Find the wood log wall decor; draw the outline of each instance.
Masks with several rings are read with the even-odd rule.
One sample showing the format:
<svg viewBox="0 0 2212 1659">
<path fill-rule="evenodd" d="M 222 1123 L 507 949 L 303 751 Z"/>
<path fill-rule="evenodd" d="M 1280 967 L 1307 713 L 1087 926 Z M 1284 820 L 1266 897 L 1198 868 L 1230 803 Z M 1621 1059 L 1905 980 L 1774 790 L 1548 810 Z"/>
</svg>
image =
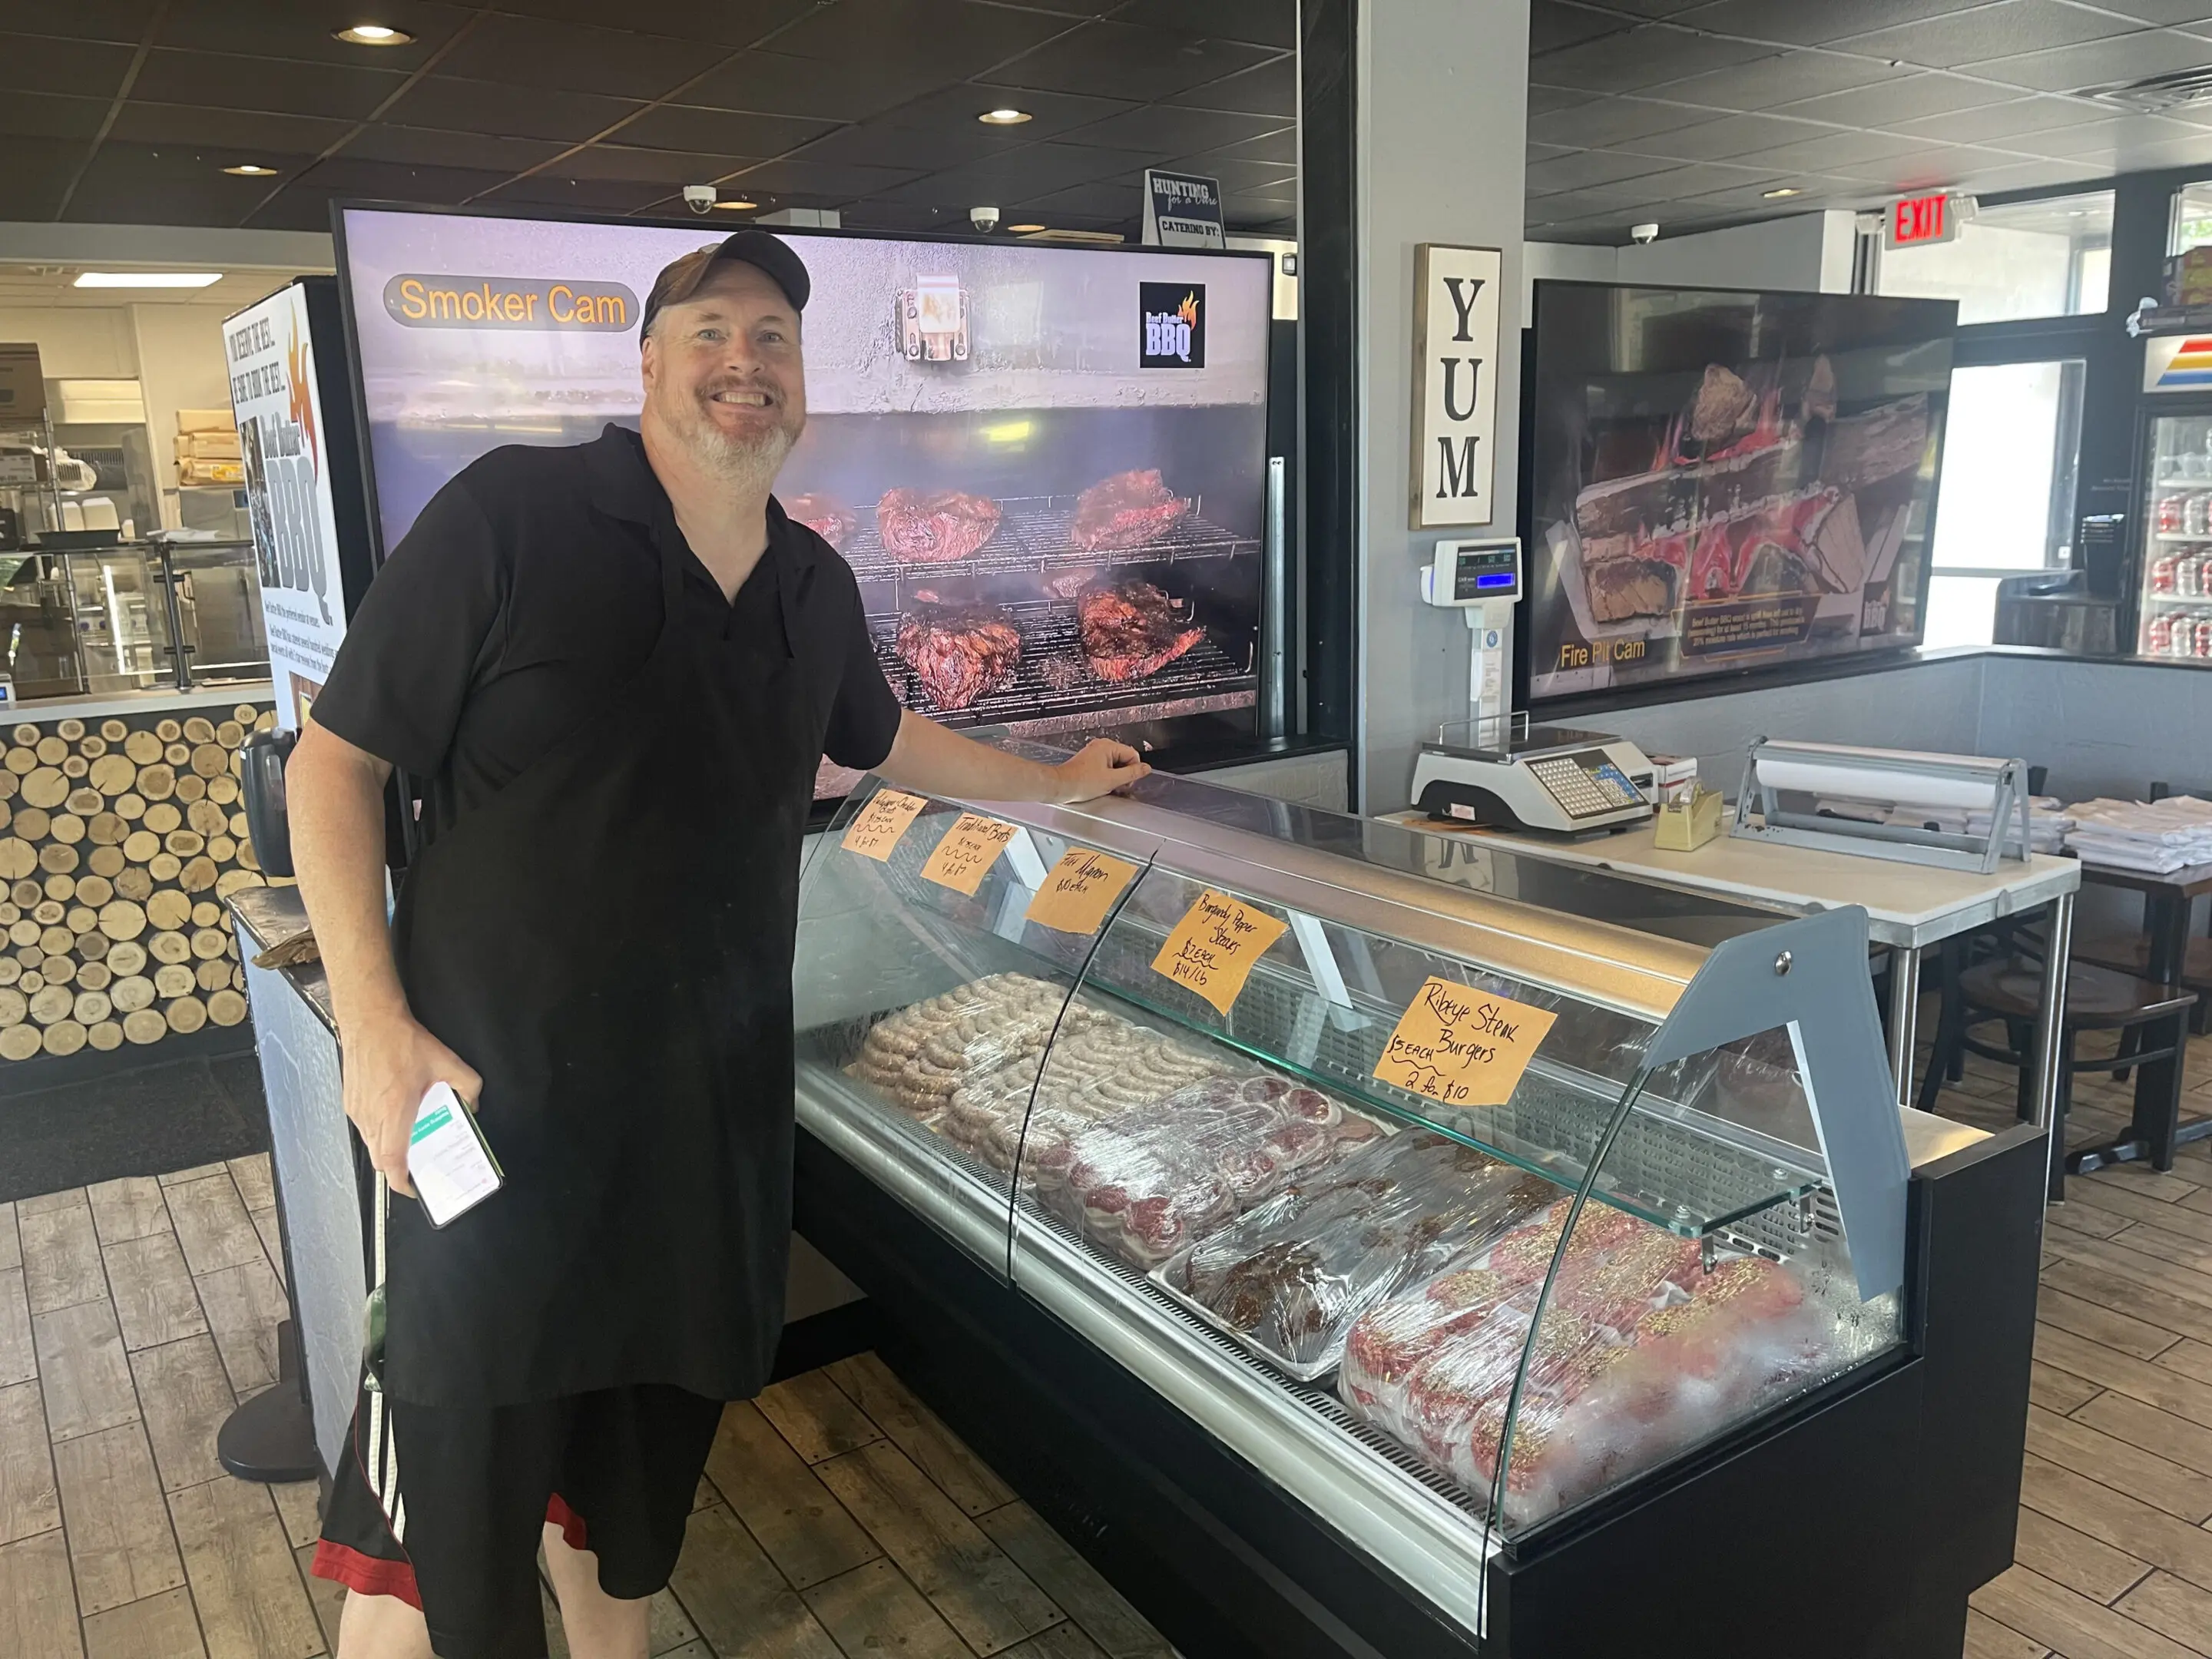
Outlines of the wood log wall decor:
<svg viewBox="0 0 2212 1659">
<path fill-rule="evenodd" d="M 274 710 L 243 704 L 178 715 L 160 712 L 91 721 L 72 717 L 0 727 L 0 1061 L 155 1043 L 172 1034 L 241 1024 L 248 1013 L 239 947 L 221 900 L 240 887 L 264 884 L 240 800 L 239 751 L 249 732 L 275 726 Z"/>
</svg>

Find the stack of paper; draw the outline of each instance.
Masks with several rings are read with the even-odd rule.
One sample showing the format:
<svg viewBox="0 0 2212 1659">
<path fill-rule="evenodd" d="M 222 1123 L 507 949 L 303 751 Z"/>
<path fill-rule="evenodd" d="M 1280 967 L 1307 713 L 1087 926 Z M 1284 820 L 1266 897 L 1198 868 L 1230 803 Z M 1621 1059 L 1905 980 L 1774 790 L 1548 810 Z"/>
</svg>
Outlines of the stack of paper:
<svg viewBox="0 0 2212 1659">
<path fill-rule="evenodd" d="M 2076 804 L 2067 809 L 2076 822 L 2065 843 L 2085 860 L 2118 868 L 2160 874 L 2197 864 L 2212 863 L 2212 800 L 2178 795 L 2154 804 L 2101 799 Z"/>
</svg>

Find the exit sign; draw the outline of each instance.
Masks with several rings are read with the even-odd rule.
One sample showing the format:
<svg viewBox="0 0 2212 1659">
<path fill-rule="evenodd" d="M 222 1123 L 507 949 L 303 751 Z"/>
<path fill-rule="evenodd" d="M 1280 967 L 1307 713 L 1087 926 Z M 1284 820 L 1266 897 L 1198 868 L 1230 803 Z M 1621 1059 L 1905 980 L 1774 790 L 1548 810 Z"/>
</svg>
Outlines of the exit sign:
<svg viewBox="0 0 2212 1659">
<path fill-rule="evenodd" d="M 1942 193 L 1900 199 L 1892 204 L 1885 219 L 1885 247 L 1889 249 L 1947 243 L 1957 237 L 1961 199 Z"/>
</svg>

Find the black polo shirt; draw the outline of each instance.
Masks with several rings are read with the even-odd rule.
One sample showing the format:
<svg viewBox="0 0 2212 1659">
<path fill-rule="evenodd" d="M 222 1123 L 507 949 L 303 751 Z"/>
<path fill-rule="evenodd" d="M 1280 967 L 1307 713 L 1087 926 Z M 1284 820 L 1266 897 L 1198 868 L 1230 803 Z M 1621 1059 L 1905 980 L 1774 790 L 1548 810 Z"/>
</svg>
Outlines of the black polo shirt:
<svg viewBox="0 0 2212 1659">
<path fill-rule="evenodd" d="M 313 714 L 318 725 L 427 781 L 421 823 L 431 838 L 520 774 L 642 666 L 658 636 L 664 612 L 653 526 L 678 536 L 672 508 L 634 430 L 611 425 L 597 441 L 568 447 L 500 447 L 472 463 L 437 492 L 378 573 L 354 618 Z M 827 544 L 769 501 L 768 548 L 732 603 L 689 550 L 678 624 L 745 650 L 796 659 L 808 694 L 826 714 L 824 751 L 838 765 L 869 770 L 889 754 L 902 712 L 877 663 L 851 570 Z"/>
</svg>

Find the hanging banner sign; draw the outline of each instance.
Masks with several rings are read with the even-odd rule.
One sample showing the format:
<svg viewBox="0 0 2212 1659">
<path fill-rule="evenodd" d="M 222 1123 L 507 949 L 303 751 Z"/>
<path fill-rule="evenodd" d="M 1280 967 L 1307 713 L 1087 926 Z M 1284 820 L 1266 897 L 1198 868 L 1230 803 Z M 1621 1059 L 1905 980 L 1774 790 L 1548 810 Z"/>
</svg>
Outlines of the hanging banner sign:
<svg viewBox="0 0 2212 1659">
<path fill-rule="evenodd" d="M 1145 211 L 1142 237 L 1143 245 L 1171 247 L 1221 249 L 1225 246 L 1222 198 L 1218 180 L 1211 178 L 1146 168 L 1145 174 Z"/>
<path fill-rule="evenodd" d="M 1411 524 L 1414 530 L 1488 525 L 1493 518 L 1492 489 L 1502 254 L 1495 250 L 1424 244 L 1416 247 Z"/>
</svg>

